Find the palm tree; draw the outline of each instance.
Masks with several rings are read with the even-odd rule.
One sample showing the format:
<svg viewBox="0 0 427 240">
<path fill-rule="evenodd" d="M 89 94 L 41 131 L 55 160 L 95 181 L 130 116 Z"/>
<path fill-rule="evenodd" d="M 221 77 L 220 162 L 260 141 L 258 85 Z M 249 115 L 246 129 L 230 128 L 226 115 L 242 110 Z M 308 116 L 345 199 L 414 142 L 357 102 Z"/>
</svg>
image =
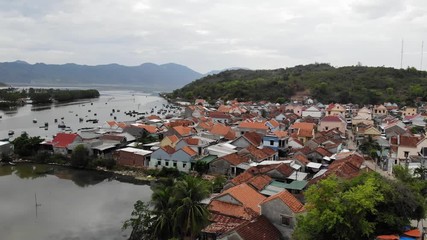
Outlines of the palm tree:
<svg viewBox="0 0 427 240">
<path fill-rule="evenodd" d="M 153 191 L 151 203 L 153 206 L 152 233 L 153 239 L 169 239 L 173 237 L 175 232 L 174 229 L 174 221 L 172 217 L 175 210 L 176 206 L 175 198 L 173 194 L 173 188 L 168 186 L 165 186 L 157 188 Z"/>
<path fill-rule="evenodd" d="M 180 230 L 179 235 L 184 238 L 194 239 L 197 234 L 205 227 L 208 222 L 209 211 L 207 209 L 205 205 L 201 204 L 201 201 L 209 196 L 210 192 L 210 187 L 209 183 L 199 178 L 191 176 L 187 176 L 177 182 L 174 188 L 174 195 L 176 196 L 178 205 L 174 212 L 175 228 Z"/>
</svg>

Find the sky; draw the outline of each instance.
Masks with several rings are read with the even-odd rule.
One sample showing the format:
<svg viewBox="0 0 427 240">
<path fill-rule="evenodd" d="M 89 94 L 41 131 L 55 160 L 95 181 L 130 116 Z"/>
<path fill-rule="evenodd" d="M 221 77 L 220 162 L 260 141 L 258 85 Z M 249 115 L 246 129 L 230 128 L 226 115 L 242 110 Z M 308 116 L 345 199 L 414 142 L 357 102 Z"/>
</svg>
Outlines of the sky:
<svg viewBox="0 0 427 240">
<path fill-rule="evenodd" d="M 73 63 L 91 65 L 115 63 L 132 66 L 148 62 L 162 64 L 171 62 L 187 66 L 201 73 L 233 67 L 241 67 L 253 69 L 265 69 L 284 68 L 302 64 L 318 63 L 329 63 L 333 66 L 344 66 L 360 64 L 368 66 L 383 66 L 401 68 L 401 48 L 403 39 L 403 66 L 426 70 L 427 62 L 427 1 L 423 0 L 272 0 L 265 1 L 245 0 L 12 0 L 0 0 L 0 62 L 22 60 L 31 63 L 42 62 L 52 64 Z M 421 66 L 422 41 L 424 41 L 424 60 Z"/>
</svg>

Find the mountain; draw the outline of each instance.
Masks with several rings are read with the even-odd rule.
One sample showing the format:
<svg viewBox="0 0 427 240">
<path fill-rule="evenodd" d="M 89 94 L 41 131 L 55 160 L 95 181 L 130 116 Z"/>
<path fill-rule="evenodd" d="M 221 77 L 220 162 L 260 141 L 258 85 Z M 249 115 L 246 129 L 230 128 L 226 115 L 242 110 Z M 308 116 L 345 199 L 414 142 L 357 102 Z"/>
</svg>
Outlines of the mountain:
<svg viewBox="0 0 427 240">
<path fill-rule="evenodd" d="M 248 68 L 234 67 L 230 67 L 232 68 L 228 68 L 220 70 L 213 70 L 208 72 L 204 74 L 203 73 L 203 77 L 216 74 L 220 73 L 224 71 L 233 70 L 238 70 L 240 69 L 249 70 Z"/>
<path fill-rule="evenodd" d="M 76 85 L 123 85 L 142 86 L 154 89 L 171 90 L 183 86 L 196 79 L 202 77 L 202 74 L 182 65 L 171 63 L 159 65 L 151 63 L 147 63 L 137 66 L 125 66 L 117 64 L 90 66 L 71 63 L 61 65 L 47 64 L 42 63 L 30 64 L 23 61 L 16 61 L 14 62 L 6 62 L 0 63 L 0 81 L 9 84 L 42 85 L 69 86 Z"/>
<path fill-rule="evenodd" d="M 334 102 L 364 104 L 373 104 L 384 103 L 385 101 L 403 104 L 414 104 L 415 99 L 427 100 L 427 71 L 418 71 L 414 68 L 400 69 L 381 67 L 351 66 L 337 68 L 327 64 L 321 64 L 301 65 L 285 69 L 263 70 L 247 70 L 243 69 L 223 71 L 217 74 L 206 76 L 172 92 L 168 97 L 175 98 L 179 97 L 188 99 L 201 98 L 213 101 L 219 98 L 227 100 L 236 98 L 240 100 L 249 100 L 253 101 L 266 100 L 281 102 L 296 95 L 309 95 L 324 103 Z"/>
</svg>

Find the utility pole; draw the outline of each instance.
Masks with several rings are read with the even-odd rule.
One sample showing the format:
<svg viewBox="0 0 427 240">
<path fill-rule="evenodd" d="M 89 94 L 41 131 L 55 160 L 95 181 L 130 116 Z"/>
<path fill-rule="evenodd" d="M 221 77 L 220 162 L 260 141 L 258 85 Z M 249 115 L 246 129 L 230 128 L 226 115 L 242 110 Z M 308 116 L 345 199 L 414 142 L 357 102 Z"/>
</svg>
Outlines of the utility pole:
<svg viewBox="0 0 427 240">
<path fill-rule="evenodd" d="M 401 60 L 400 67 L 402 70 L 403 66 L 403 52 L 404 42 L 402 38 L 401 45 Z"/>
</svg>

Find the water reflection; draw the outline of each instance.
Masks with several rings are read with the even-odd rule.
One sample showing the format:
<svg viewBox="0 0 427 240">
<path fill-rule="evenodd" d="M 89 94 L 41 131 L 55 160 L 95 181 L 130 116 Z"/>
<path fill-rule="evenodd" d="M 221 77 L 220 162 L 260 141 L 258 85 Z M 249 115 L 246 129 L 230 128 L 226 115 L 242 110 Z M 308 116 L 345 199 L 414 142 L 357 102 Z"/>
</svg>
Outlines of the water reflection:
<svg viewBox="0 0 427 240">
<path fill-rule="evenodd" d="M 0 196 L 0 231 L 2 240 L 29 239 L 35 240 L 58 239 L 94 239 L 113 240 L 117 239 L 124 240 L 128 233 L 120 231 L 124 220 L 128 219 L 133 208 L 133 204 L 138 200 L 149 201 L 151 194 L 149 185 L 137 185 L 116 181 L 114 177 L 109 173 L 73 169 L 58 166 L 31 164 L 19 164 L 15 166 L 0 166 L 0 188 L 2 192 Z M 37 203 L 41 204 L 37 210 L 37 219 L 35 213 L 35 195 L 37 195 Z"/>
</svg>

